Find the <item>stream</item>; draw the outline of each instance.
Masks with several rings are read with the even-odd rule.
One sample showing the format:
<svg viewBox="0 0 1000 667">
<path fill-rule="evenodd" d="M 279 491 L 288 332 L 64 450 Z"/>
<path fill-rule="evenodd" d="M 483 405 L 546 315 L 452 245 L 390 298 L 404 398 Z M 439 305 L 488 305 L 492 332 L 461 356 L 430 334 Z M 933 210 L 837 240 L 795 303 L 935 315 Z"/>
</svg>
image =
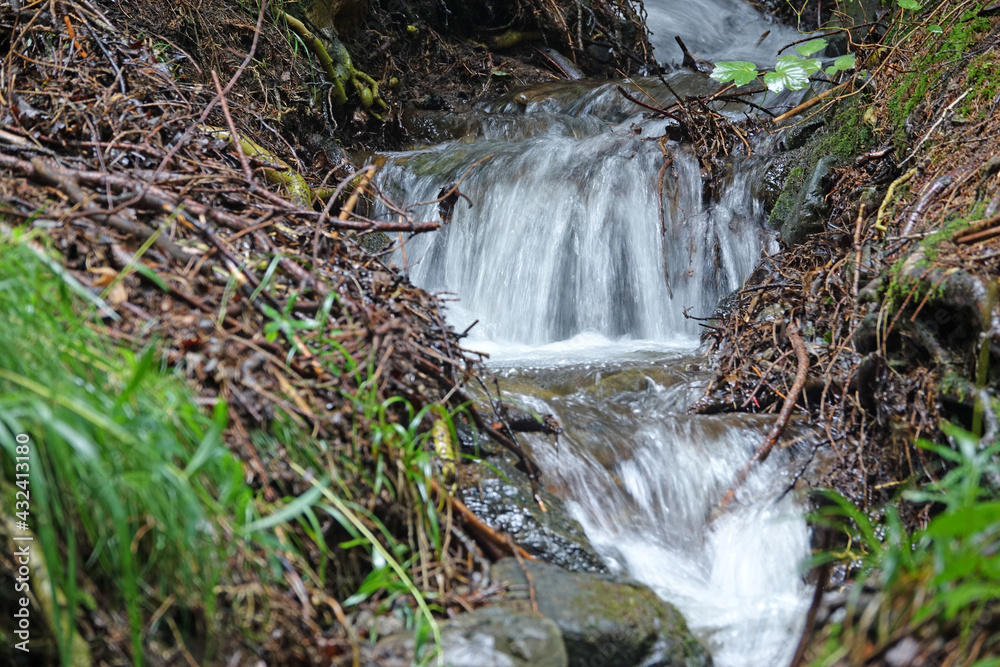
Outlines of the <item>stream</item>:
<svg viewBox="0 0 1000 667">
<path fill-rule="evenodd" d="M 767 158 L 736 158 L 722 193 L 706 200 L 699 164 L 690 147 L 671 142 L 658 145 L 668 121 L 647 119 L 608 82 L 556 82 L 508 95 L 447 125 L 433 136 L 454 138 L 420 150 L 392 154 L 378 181 L 385 193 L 426 221 L 442 215 L 436 199 L 461 178 L 461 195 L 442 229 L 410 240 L 392 258 L 422 288 L 457 295 L 446 316 L 458 332 L 472 326 L 464 347 L 485 353 L 507 396 L 531 410 L 555 415 L 566 430 L 560 437 L 521 437 L 543 471 L 545 488 L 563 498 L 610 569 L 643 582 L 679 609 L 720 667 L 782 666 L 791 660 L 809 601 L 800 566 L 809 552 L 809 535 L 801 509 L 786 491 L 796 470 L 796 449 L 776 451 L 741 487 L 735 504 L 720 514 L 714 509 L 771 425 L 773 417 L 738 414 L 705 416 L 685 412 L 710 380 L 698 348 L 699 323 L 684 315 L 710 316 L 720 299 L 741 286 L 764 252 L 778 247 L 751 192 Z M 680 35 L 696 55 L 712 60 L 749 59 L 765 65 L 799 33 L 773 24 L 738 0 L 645 0 L 659 60 L 680 61 L 673 35 Z M 665 76 L 671 89 L 683 95 L 707 94 L 718 86 L 704 75 L 678 70 Z M 663 82 L 651 77 L 637 84 L 664 103 L 672 96 Z M 658 172 L 669 157 L 661 205 Z"/>
</svg>

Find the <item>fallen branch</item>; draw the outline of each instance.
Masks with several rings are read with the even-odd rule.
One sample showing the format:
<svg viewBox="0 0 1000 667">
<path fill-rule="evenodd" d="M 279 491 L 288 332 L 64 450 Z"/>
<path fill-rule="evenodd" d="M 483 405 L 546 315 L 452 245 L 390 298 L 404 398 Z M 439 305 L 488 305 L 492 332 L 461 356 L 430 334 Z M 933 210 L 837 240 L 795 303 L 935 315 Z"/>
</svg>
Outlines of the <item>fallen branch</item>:
<svg viewBox="0 0 1000 667">
<path fill-rule="evenodd" d="M 445 498 L 454 511 L 461 517 L 463 525 L 474 540 L 489 553 L 514 556 L 520 559 L 533 560 L 538 560 L 521 547 L 515 544 L 509 536 L 500 533 L 489 526 L 476 516 L 474 512 L 458 499 L 444 491 L 436 479 L 430 479 L 430 485 L 433 493 L 438 500 Z"/>
<path fill-rule="evenodd" d="M 967 228 L 955 233 L 952 240 L 957 244 L 971 244 L 991 238 L 1000 234 L 1000 215 L 993 216 L 979 221 Z"/>
<path fill-rule="evenodd" d="M 107 211 L 94 204 L 79 185 L 75 172 L 62 170 L 54 165 L 50 165 L 40 158 L 34 158 L 25 170 L 36 180 L 44 184 L 59 188 L 67 194 L 73 202 L 81 206 L 86 215 L 97 222 L 105 223 L 124 233 L 137 237 L 145 242 L 156 235 L 155 244 L 173 259 L 185 264 L 192 259 L 193 255 L 187 253 L 165 236 L 156 234 L 155 230 L 139 222 L 127 219 L 116 213 Z"/>
<path fill-rule="evenodd" d="M 800 104 L 788 111 L 772 119 L 772 123 L 776 124 L 788 119 L 809 109 L 813 106 L 847 86 L 850 82 L 848 81 L 825 91 L 814 97 Z"/>
<path fill-rule="evenodd" d="M 768 434 L 763 444 L 758 448 L 745 466 L 739 471 L 733 485 L 727 492 L 720 503 L 721 508 L 727 508 L 734 499 L 737 490 L 745 481 L 754 467 L 766 460 L 787 424 L 798 397 L 805 385 L 809 364 L 808 355 L 799 333 L 798 323 L 789 325 L 787 332 L 787 336 L 797 356 L 797 369 L 795 378 L 791 389 L 787 395 L 778 417 Z"/>
<path fill-rule="evenodd" d="M 904 237 L 909 235 L 916 224 L 923 215 L 928 207 L 954 180 L 951 175 L 946 175 L 936 178 L 921 196 L 916 204 L 908 215 L 906 222 L 900 235 Z"/>
</svg>

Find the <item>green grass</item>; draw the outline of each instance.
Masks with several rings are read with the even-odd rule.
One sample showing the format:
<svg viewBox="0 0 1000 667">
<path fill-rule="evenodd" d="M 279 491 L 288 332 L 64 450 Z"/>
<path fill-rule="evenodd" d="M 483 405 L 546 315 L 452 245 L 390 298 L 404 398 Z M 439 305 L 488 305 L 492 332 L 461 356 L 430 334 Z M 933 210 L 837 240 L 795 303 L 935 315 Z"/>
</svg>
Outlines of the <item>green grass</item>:
<svg viewBox="0 0 1000 667">
<path fill-rule="evenodd" d="M 439 473 L 425 425 L 431 421 L 454 438 L 451 415 L 437 405 L 416 411 L 403 399 L 379 397 L 372 363 L 355 363 L 322 321 L 309 331 L 321 364 L 337 366 L 342 397 L 353 413 L 351 440 L 345 443 L 317 440 L 281 411 L 267 430 L 250 433 L 262 458 L 284 461 L 296 474 L 280 485 L 285 497 L 267 504 L 245 482 L 243 466 L 226 448 L 227 405 L 220 401 L 209 414 L 199 407 L 183 379 L 163 365 L 154 345 L 138 352 L 115 345 L 104 335 L 94 298 L 22 231 L 0 231 L 0 409 L 0 527 L 15 518 L 6 512 L 20 482 L 31 491 L 29 524 L 38 559 L 56 594 L 48 596 L 38 586 L 37 601 L 64 665 L 82 664 L 89 650 L 75 627 L 83 611 L 99 605 L 126 625 L 134 663 L 142 665 L 152 637 L 174 641 L 164 623 L 181 624 L 180 633 L 203 638 L 205 660 L 210 663 L 219 636 L 240 631 L 218 606 L 216 587 L 239 578 L 283 586 L 290 560 L 305 583 L 354 605 L 403 614 L 426 658 L 433 658 L 439 637 L 432 594 L 424 594 L 415 573 L 442 558 L 442 528 L 432 486 Z M 15 457 L 31 450 L 28 484 L 16 476 Z M 0 620 L 0 658 L 10 650 L 10 636 Z M 266 638 L 245 629 L 251 647 Z M 287 318 L 275 313 L 272 329 L 287 325 Z M 28 451 L 17 442 L 19 433 L 31 437 Z M 249 549 L 264 558 L 234 558 Z M 155 614 L 169 598 L 169 614 Z M 331 517 L 340 529 L 325 528 Z"/>
<path fill-rule="evenodd" d="M 1000 442 L 984 447 L 976 436 L 945 423 L 942 428 L 952 441 L 950 446 L 921 441 L 917 444 L 941 461 L 940 478 L 922 487 L 903 492 L 902 500 L 930 506 L 932 518 L 925 527 L 908 533 L 895 506 L 886 507 L 881 519 L 874 519 L 837 493 L 826 494 L 832 503 L 815 513 L 814 522 L 834 528 L 846 537 L 846 549 L 820 553 L 815 562 L 842 562 L 853 568 L 857 583 L 852 589 L 846 618 L 829 628 L 814 665 L 832 665 L 853 650 L 865 646 L 865 651 L 887 648 L 904 636 L 931 636 L 929 628 L 936 627 L 940 636 L 957 638 L 958 661 L 953 664 L 973 664 L 967 659 L 976 643 L 984 641 L 989 656 L 1000 650 L 995 637 L 984 639 L 982 634 L 991 632 L 983 624 L 1000 602 L 1000 500 L 993 482 L 1000 473 Z M 857 608 L 861 584 L 873 584 L 880 592 L 875 608 Z M 975 665 L 995 664 L 976 660 Z"/>
<path fill-rule="evenodd" d="M 94 317 L 81 314 L 83 304 L 26 243 L 0 237 L 0 329 L 5 335 L 0 351 L 0 441 L 5 493 L 12 493 L 17 433 L 30 436 L 30 525 L 53 585 L 65 602 L 52 605 L 52 619 L 63 664 L 73 662 L 73 636 L 65 619 L 74 619 L 81 604 L 93 604 L 85 590 L 85 580 L 103 592 L 127 614 L 135 663 L 141 665 L 143 636 L 144 620 L 167 595 L 174 595 L 178 607 L 195 611 L 210 625 L 215 617 L 215 587 L 233 550 L 233 532 L 250 515 L 252 495 L 243 478 L 242 466 L 226 451 L 221 435 L 228 419 L 225 403 L 218 404 L 211 416 L 200 411 L 182 380 L 161 368 L 153 348 L 138 353 L 112 345 L 94 329 Z"/>
</svg>

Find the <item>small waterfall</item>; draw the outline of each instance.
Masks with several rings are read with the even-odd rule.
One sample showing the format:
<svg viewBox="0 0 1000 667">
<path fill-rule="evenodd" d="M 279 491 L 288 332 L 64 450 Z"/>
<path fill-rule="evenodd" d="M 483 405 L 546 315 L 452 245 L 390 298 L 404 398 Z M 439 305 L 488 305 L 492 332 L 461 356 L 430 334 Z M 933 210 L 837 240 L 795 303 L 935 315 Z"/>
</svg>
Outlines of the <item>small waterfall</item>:
<svg viewBox="0 0 1000 667">
<path fill-rule="evenodd" d="M 781 666 L 793 654 L 808 601 L 799 568 L 808 553 L 808 531 L 797 504 L 785 493 L 796 451 L 777 451 L 748 478 L 733 509 L 713 519 L 713 509 L 766 432 L 771 418 L 742 415 L 693 416 L 684 411 L 709 381 L 695 352 L 699 327 L 684 315 L 709 316 L 719 299 L 740 286 L 764 252 L 776 244 L 751 193 L 760 163 L 735 155 L 731 174 L 719 194 L 707 196 L 699 162 L 690 147 L 663 140 L 667 121 L 649 121 L 608 82 L 547 84 L 512 93 L 460 120 L 462 138 L 418 150 L 391 154 L 378 177 L 379 188 L 421 220 L 446 219 L 441 230 L 411 239 L 391 257 L 419 286 L 456 295 L 447 316 L 459 331 L 476 321 L 466 347 L 487 352 L 509 395 L 531 409 L 556 414 L 566 429 L 557 443 L 538 435 L 523 440 L 545 472 L 546 487 L 563 497 L 609 566 L 644 582 L 679 608 L 721 667 Z M 680 34 L 711 58 L 747 35 L 725 28 L 725 18 L 706 23 L 706 11 L 733 11 L 735 16 L 759 16 L 736 0 L 646 1 L 650 24 L 662 40 Z M 716 86 L 703 75 L 676 72 L 668 76 L 669 87 L 656 78 L 624 83 L 664 101 L 673 94 L 702 95 Z M 437 200 L 457 184 L 461 197 L 442 206 Z M 747 33 L 767 30 L 762 21 L 743 28 Z M 777 50 L 771 43 L 745 57 Z"/>
<path fill-rule="evenodd" d="M 696 323 L 684 318 L 685 307 L 698 316 L 710 315 L 718 299 L 739 286 L 770 241 L 744 176 L 738 175 L 719 201 L 703 202 L 703 185 L 698 160 L 685 148 L 670 144 L 661 192 L 659 174 L 666 158 L 656 141 L 647 140 L 626 125 L 596 131 L 585 123 L 555 123 L 517 142 L 482 137 L 473 144 L 453 142 L 422 151 L 393 155 L 394 163 L 382 172 L 381 183 L 389 196 L 409 203 L 436 200 L 443 186 L 458 180 L 469 165 L 484 159 L 459 186 L 466 200 L 456 202 L 451 220 L 439 233 L 416 238 L 406 245 L 406 263 L 412 280 L 428 289 L 454 292 L 479 323 L 479 333 L 490 339 L 537 345 L 566 339 L 587 330 L 610 338 L 663 339 L 697 333 Z M 416 208 L 416 218 L 437 218 L 436 203 Z M 646 124 L 641 133 L 657 137 L 656 124 Z M 507 119 L 530 118 L 531 113 Z"/>
<path fill-rule="evenodd" d="M 690 50 L 697 56 L 715 61 L 736 60 L 747 60 L 763 65 L 773 65 L 778 49 L 802 37 L 792 28 L 775 23 L 742 0 L 646 0 L 645 5 L 647 12 L 647 26 L 652 34 L 651 42 L 660 61 L 681 62 L 682 54 L 673 37 L 681 36 Z"/>
</svg>

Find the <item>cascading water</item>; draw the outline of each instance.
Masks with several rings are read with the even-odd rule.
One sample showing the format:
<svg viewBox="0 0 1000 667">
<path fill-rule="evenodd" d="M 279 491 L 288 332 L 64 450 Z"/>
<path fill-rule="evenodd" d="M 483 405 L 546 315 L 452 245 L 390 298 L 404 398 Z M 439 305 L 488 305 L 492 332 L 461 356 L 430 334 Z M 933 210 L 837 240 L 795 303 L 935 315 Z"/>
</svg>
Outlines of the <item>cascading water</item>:
<svg viewBox="0 0 1000 667">
<path fill-rule="evenodd" d="M 684 412 L 707 378 L 694 354 L 698 326 L 683 314 L 709 315 L 720 298 L 740 286 L 773 240 L 752 197 L 753 159 L 734 161 L 733 175 L 720 197 L 706 200 L 698 161 L 686 146 L 660 140 L 666 122 L 643 120 L 611 85 L 545 85 L 501 99 L 466 123 L 466 138 L 392 156 L 378 178 L 383 191 L 424 220 L 438 217 L 440 195 L 458 181 L 461 194 L 440 231 L 410 240 L 393 258 L 422 287 L 459 296 L 448 317 L 459 331 L 476 321 L 466 347 L 488 353 L 507 390 L 531 409 L 556 414 L 567 430 L 557 443 L 540 436 L 525 443 L 545 472 L 545 484 L 564 498 L 609 566 L 646 583 L 679 609 L 713 654 L 716 666 L 784 665 L 791 659 L 806 604 L 800 566 L 808 552 L 807 530 L 799 509 L 785 491 L 790 452 L 776 453 L 741 486 L 735 507 L 715 517 L 712 511 L 763 437 L 769 418 L 740 415 L 694 416 Z M 734 39 L 717 34 L 728 18 L 707 12 L 731 12 L 742 24 L 749 45 L 739 54 L 764 62 L 777 51 L 779 29 L 736 0 L 646 1 L 650 27 L 662 37 L 680 34 L 704 57 L 732 56 Z M 679 72 L 670 76 L 670 89 L 686 95 L 713 89 L 705 76 Z M 662 100 L 670 96 L 665 85 L 650 79 L 639 84 Z M 756 47 L 758 36 L 770 27 L 769 46 Z"/>
</svg>

